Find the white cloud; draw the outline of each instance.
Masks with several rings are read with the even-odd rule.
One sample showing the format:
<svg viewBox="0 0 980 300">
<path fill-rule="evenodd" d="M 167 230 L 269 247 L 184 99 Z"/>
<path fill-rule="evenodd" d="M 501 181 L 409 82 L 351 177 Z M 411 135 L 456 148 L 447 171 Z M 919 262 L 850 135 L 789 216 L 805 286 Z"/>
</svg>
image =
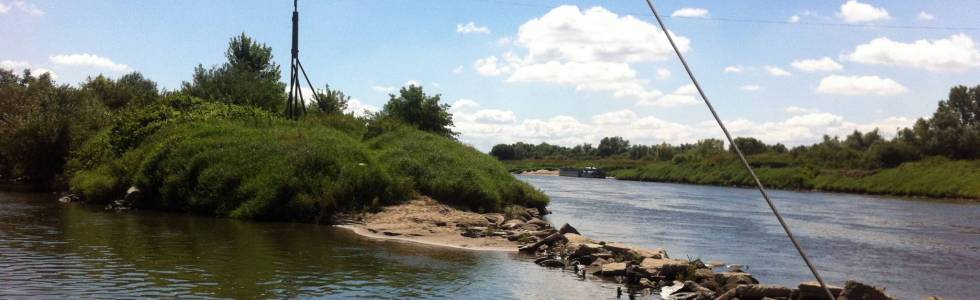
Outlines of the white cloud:
<svg viewBox="0 0 980 300">
<path fill-rule="evenodd" d="M 32 16 L 40 16 L 45 14 L 45 12 L 37 7 L 35 4 L 24 1 L 12 1 L 13 7 L 15 7 L 22 12 L 26 13 Z M 0 13 L 6 13 L 11 10 L 11 6 L 4 4 L 0 3 Z"/>
<path fill-rule="evenodd" d="M 54 64 L 61 65 L 74 66 L 91 67 L 119 72 L 127 72 L 132 70 L 128 65 L 116 63 L 110 59 L 90 54 L 84 53 L 82 54 L 66 54 L 50 56 L 49 58 Z"/>
<path fill-rule="evenodd" d="M 709 11 L 705 9 L 701 8 L 682 8 L 675 11 L 671 14 L 671 17 L 678 17 L 699 18 L 707 18 L 709 15 Z"/>
<path fill-rule="evenodd" d="M 455 112 L 458 111 L 469 111 L 480 106 L 476 101 L 469 99 L 459 99 L 451 105 L 450 110 Z"/>
<path fill-rule="evenodd" d="M 847 23 L 866 23 L 887 20 L 891 18 L 887 10 L 873 6 L 869 4 L 859 2 L 855 0 L 850 0 L 840 6 L 840 10 L 838 16 Z"/>
<path fill-rule="evenodd" d="M 630 16 L 620 16 L 599 6 L 580 11 L 578 7 L 565 5 L 553 9 L 541 17 L 530 20 L 519 28 L 514 45 L 526 49 L 526 56 L 507 51 L 502 57 L 494 56 L 478 59 L 473 66 L 481 74 L 487 76 L 509 75 L 506 81 L 513 83 L 525 83 L 538 82 L 572 86 L 578 91 L 611 93 L 614 97 L 631 99 L 638 102 L 662 104 L 683 102 L 669 99 L 660 102 L 663 93 L 649 86 L 649 80 L 639 78 L 630 63 L 662 61 L 671 58 L 674 54 L 663 33 L 657 26 Z M 679 48 L 683 52 L 690 50 L 690 40 L 681 36 L 674 36 Z"/>
<path fill-rule="evenodd" d="M 516 123 L 517 119 L 515 113 L 511 111 L 500 110 L 496 109 L 484 109 L 480 110 L 473 114 L 474 121 L 478 123 L 489 124 L 503 124 Z"/>
<path fill-rule="evenodd" d="M 787 22 L 792 23 L 797 23 L 800 21 L 801 17 L 798 15 L 793 15 L 787 19 Z"/>
<path fill-rule="evenodd" d="M 415 80 L 408 80 L 402 85 L 405 87 L 412 86 L 416 86 L 421 87 L 422 85 L 419 81 Z"/>
<path fill-rule="evenodd" d="M 759 85 L 752 84 L 748 85 L 744 85 L 739 88 L 744 91 L 753 92 L 761 90 L 761 88 Z"/>
<path fill-rule="evenodd" d="M 465 24 L 456 24 L 456 33 L 467 34 L 473 33 L 486 34 L 490 34 L 490 29 L 485 26 L 478 26 L 472 21 Z"/>
<path fill-rule="evenodd" d="M 812 113 L 819 112 L 819 110 L 814 108 L 806 108 L 794 106 L 790 106 L 786 108 L 785 107 L 784 111 L 791 114 L 795 114 Z"/>
<path fill-rule="evenodd" d="M 498 67 L 498 58 L 495 56 L 490 56 L 490 57 L 478 59 L 474 62 L 474 67 L 478 73 L 482 75 L 493 76 L 497 76 L 509 71 L 511 69 L 508 67 Z"/>
<path fill-rule="evenodd" d="M 980 51 L 971 37 L 964 34 L 955 34 L 946 39 L 928 40 L 923 39 L 908 43 L 896 42 L 884 37 L 874 39 L 866 44 L 858 45 L 852 53 L 844 56 L 851 61 L 868 64 L 897 66 L 918 68 L 936 72 L 947 71 L 964 71 L 968 69 L 980 67 Z"/>
<path fill-rule="evenodd" d="M 818 59 L 810 59 L 796 60 L 791 63 L 791 66 L 799 70 L 806 72 L 817 72 L 822 71 L 826 72 L 833 71 L 838 71 L 843 69 L 843 66 L 835 61 L 829 57 L 825 57 Z"/>
<path fill-rule="evenodd" d="M 372 90 L 383 93 L 393 93 L 399 90 L 398 89 L 397 87 L 385 86 L 377 85 L 375 86 L 371 86 Z"/>
<path fill-rule="evenodd" d="M 503 47 L 511 46 L 512 45 L 514 41 L 512 37 L 508 36 L 504 36 L 497 39 L 497 45 Z"/>
<path fill-rule="evenodd" d="M 675 144 L 695 142 L 700 139 L 711 138 L 721 138 L 721 134 L 713 120 L 687 124 L 664 120 L 654 116 L 642 116 L 631 110 L 626 109 L 593 115 L 590 121 L 580 121 L 575 118 L 561 115 L 543 119 L 513 119 L 508 111 L 485 110 L 463 113 L 454 113 L 455 129 L 461 133 L 460 140 L 487 151 L 495 144 L 519 142 L 538 143 L 544 142 L 565 146 L 572 146 L 584 143 L 596 144 L 603 136 L 621 136 L 636 144 L 653 144 L 664 142 Z M 725 120 L 733 135 L 759 138 L 768 143 L 783 143 L 791 146 L 819 142 L 824 134 L 843 136 L 855 130 L 868 131 L 879 127 L 885 137 L 894 136 L 895 129 L 913 125 L 915 118 L 891 117 L 860 123 L 849 121 L 842 116 L 805 109 L 801 110 L 781 121 L 757 122 L 744 119 Z M 477 118 L 480 111 L 486 116 L 501 116 L 501 118 Z"/>
<path fill-rule="evenodd" d="M 32 76 L 36 77 L 46 73 L 48 73 L 52 80 L 56 80 L 60 77 L 56 73 L 48 69 L 42 68 L 38 68 L 31 70 L 31 72 Z"/>
<path fill-rule="evenodd" d="M 636 105 L 645 106 L 672 107 L 684 105 L 691 105 L 700 103 L 696 97 L 697 93 L 696 87 L 692 84 L 688 84 L 678 88 L 672 93 L 654 99 L 646 100 L 642 100 Z"/>
<path fill-rule="evenodd" d="M 29 69 L 32 65 L 27 61 L 20 61 L 6 60 L 2 60 L 0 63 L 0 68 L 1 68 L 17 72 L 23 71 L 21 70 L 25 69 Z"/>
<path fill-rule="evenodd" d="M 924 11 L 920 11 L 917 15 L 917 19 L 925 21 L 931 21 L 935 19 L 934 15 L 931 14 Z"/>
<path fill-rule="evenodd" d="M 453 69 L 452 72 L 453 73 L 458 74 L 463 72 L 464 67 L 461 65 L 459 65 L 459 66 Z"/>
<path fill-rule="evenodd" d="M 671 72 L 667 69 L 663 68 L 659 68 L 656 72 L 656 78 L 660 80 L 664 80 L 667 79 L 671 76 Z"/>
<path fill-rule="evenodd" d="M 868 95 L 889 96 L 901 94 L 907 92 L 907 88 L 893 80 L 888 78 L 881 78 L 877 76 L 851 76 L 831 75 L 823 78 L 817 88 L 817 92 L 826 94 L 849 95 Z"/>
<path fill-rule="evenodd" d="M 348 101 L 348 106 L 346 112 L 348 113 L 352 113 L 357 116 L 365 116 L 372 113 L 379 111 L 379 107 L 372 105 L 366 104 L 362 102 L 358 99 L 352 99 Z"/>
<path fill-rule="evenodd" d="M 725 67 L 723 71 L 726 73 L 740 73 L 744 71 L 744 67 L 740 65 L 732 65 L 734 66 L 729 66 Z"/>
<path fill-rule="evenodd" d="M 778 77 L 782 77 L 791 76 L 792 74 L 785 70 L 779 67 L 766 65 L 764 68 L 770 75 Z"/>
</svg>

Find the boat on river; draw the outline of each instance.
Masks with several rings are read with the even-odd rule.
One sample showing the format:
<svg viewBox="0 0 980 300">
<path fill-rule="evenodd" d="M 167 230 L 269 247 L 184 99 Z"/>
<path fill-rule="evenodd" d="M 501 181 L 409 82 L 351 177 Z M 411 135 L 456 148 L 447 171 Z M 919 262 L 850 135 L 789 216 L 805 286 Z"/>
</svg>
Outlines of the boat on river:
<svg viewBox="0 0 980 300">
<path fill-rule="evenodd" d="M 606 178 L 606 173 L 604 170 L 594 167 L 587 167 L 582 169 L 576 168 L 559 168 L 559 176 L 573 177 L 596 178 Z"/>
</svg>

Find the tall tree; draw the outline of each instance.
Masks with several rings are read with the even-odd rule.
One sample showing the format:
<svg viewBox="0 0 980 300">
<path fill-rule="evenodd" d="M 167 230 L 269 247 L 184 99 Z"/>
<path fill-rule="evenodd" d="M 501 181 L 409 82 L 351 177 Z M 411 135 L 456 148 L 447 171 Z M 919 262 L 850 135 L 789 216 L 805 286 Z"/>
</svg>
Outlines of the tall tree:
<svg viewBox="0 0 980 300">
<path fill-rule="evenodd" d="M 124 75 L 116 81 L 101 74 L 95 77 L 89 77 L 81 86 L 82 90 L 91 94 L 98 99 L 107 107 L 112 110 L 118 110 L 130 105 L 146 106 L 156 102 L 160 97 L 156 83 L 143 77 L 143 75 L 137 72 Z"/>
<path fill-rule="evenodd" d="M 441 95 L 427 96 L 424 92 L 421 86 L 411 85 L 410 86 L 401 88 L 398 95 L 390 94 L 390 99 L 384 106 L 378 117 L 383 118 L 394 118 L 406 123 L 413 125 L 422 130 L 428 131 L 449 137 L 455 137 L 458 133 L 452 131 L 453 124 L 452 115 L 449 111 L 450 105 L 439 103 Z"/>
<path fill-rule="evenodd" d="M 609 156 L 618 154 L 623 153 L 627 151 L 629 147 L 629 141 L 624 139 L 621 137 L 615 136 L 617 137 L 605 137 L 601 139 L 599 144 L 597 148 L 599 156 Z"/>
<path fill-rule="evenodd" d="M 282 110 L 286 101 L 285 83 L 281 82 L 281 73 L 280 66 L 273 61 L 272 49 L 264 44 L 258 43 L 243 33 L 231 39 L 225 55 L 227 60 L 224 64 L 207 69 L 200 65 L 195 68 L 192 82 L 183 82 L 183 92 L 189 95 L 211 100 L 234 104 L 254 106 L 277 112 Z"/>
<path fill-rule="evenodd" d="M 328 84 L 323 91 L 318 91 L 317 96 L 310 105 L 311 110 L 317 112 L 327 114 L 342 114 L 347 109 L 350 96 L 345 95 L 345 93 L 337 89 L 331 89 Z"/>
</svg>

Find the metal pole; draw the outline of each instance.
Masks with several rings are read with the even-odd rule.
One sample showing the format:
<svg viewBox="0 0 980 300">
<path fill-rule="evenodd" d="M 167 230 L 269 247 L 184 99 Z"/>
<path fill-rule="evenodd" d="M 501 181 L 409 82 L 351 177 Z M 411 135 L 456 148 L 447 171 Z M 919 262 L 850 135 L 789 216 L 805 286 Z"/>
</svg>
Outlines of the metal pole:
<svg viewBox="0 0 980 300">
<path fill-rule="evenodd" d="M 829 299 L 834 300 L 833 294 L 828 288 L 802 247 L 795 237 L 770 198 L 766 189 L 757 176 L 751 166 L 738 146 L 734 141 L 730 133 L 712 105 L 674 41 L 663 22 L 659 14 L 650 0 L 645 0 L 660 26 L 697 90 L 725 135 L 729 142 L 732 148 L 734 148 L 745 168 L 749 173 L 753 179 L 758 189 L 794 246 L 797 250 L 809 269 L 826 293 Z"/>
</svg>

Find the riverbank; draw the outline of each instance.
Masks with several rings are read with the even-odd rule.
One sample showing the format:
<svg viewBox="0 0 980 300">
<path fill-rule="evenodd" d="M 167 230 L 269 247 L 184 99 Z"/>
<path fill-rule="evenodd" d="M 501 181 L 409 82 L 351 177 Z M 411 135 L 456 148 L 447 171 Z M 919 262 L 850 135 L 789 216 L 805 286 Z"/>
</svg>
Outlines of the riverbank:
<svg viewBox="0 0 980 300">
<path fill-rule="evenodd" d="M 584 236 L 575 228 L 566 224 L 557 229 L 545 220 L 533 209 L 512 209 L 506 214 L 493 213 L 483 214 L 453 208 L 426 197 L 421 197 L 402 204 L 386 207 L 377 212 L 342 216 L 340 227 L 367 238 L 400 241 L 468 250 L 522 252 L 542 267 L 557 268 L 573 273 L 578 277 L 623 284 L 617 293 L 627 293 L 630 297 L 645 296 L 658 293 L 665 299 L 718 299 L 770 297 L 776 299 L 822 299 L 823 291 L 816 282 L 802 282 L 796 288 L 763 284 L 737 264 L 725 267 L 722 263 L 706 264 L 699 259 L 678 259 L 669 257 L 666 250 L 661 248 L 648 248 L 616 242 L 601 241 Z M 889 299 L 882 290 L 849 280 L 843 287 L 830 286 L 834 294 L 860 298 L 870 296 L 876 299 Z"/>
<path fill-rule="evenodd" d="M 922 161 L 905 163 L 894 168 L 868 170 L 828 169 L 816 169 L 789 165 L 753 164 L 760 179 L 767 187 L 775 189 L 803 191 L 816 191 L 926 198 L 942 198 L 980 200 L 980 161 L 952 160 L 941 158 L 932 158 Z M 608 168 L 610 176 L 620 180 L 696 184 L 701 185 L 749 187 L 755 185 L 739 162 L 733 161 L 711 163 L 639 162 L 629 165 L 621 161 L 616 161 Z M 587 162 L 568 161 L 563 164 L 557 161 L 504 161 L 510 171 L 521 174 L 533 170 L 524 168 L 535 168 L 550 169 L 570 165 L 592 164 L 601 168 L 607 167 L 603 161 Z"/>
</svg>

